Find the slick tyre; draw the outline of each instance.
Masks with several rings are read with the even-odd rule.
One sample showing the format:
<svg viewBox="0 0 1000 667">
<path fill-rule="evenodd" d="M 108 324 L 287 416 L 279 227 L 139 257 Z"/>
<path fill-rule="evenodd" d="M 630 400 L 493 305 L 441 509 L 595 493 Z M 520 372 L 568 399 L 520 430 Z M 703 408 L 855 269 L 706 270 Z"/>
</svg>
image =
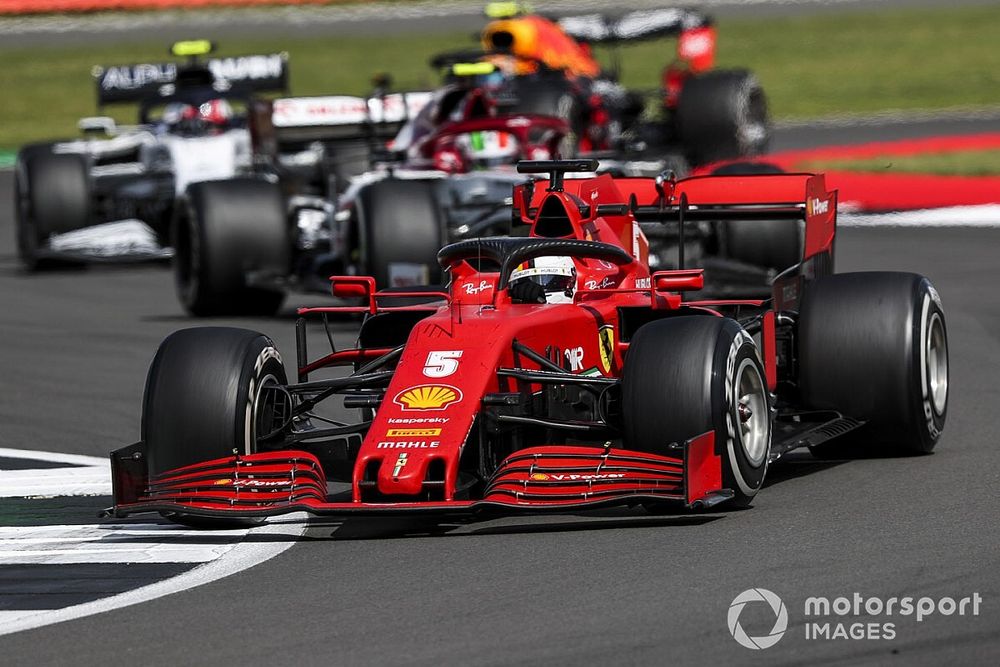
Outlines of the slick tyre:
<svg viewBox="0 0 1000 667">
<path fill-rule="evenodd" d="M 720 160 L 759 155 L 766 150 L 770 135 L 766 97 L 762 88 L 753 74 L 745 70 L 715 70 L 689 79 L 682 89 L 676 113 L 677 127 L 682 144 L 690 161 L 696 165 Z"/>
<path fill-rule="evenodd" d="M 751 336 L 733 319 L 708 316 L 683 316 L 654 321 L 639 328 L 630 343 L 622 379 L 624 441 L 626 448 L 664 454 L 669 443 L 682 442 L 708 431 L 714 431 L 717 453 L 722 457 L 724 486 L 734 491 L 734 503 L 746 507 L 761 488 L 767 470 L 771 439 L 771 421 L 769 397 L 757 348 Z"/>
<path fill-rule="evenodd" d="M 286 384 L 286 375 L 280 355 L 273 342 L 262 334 L 244 329 L 207 327 L 179 330 L 165 339 L 154 357 L 148 373 L 143 402 L 141 434 L 147 449 L 147 466 L 151 477 L 185 466 L 238 454 L 251 454 L 257 451 L 258 439 L 278 426 L 272 419 L 286 408 L 282 392 L 266 391 L 267 386 Z M 186 525 L 219 527 L 246 525 L 246 520 L 213 519 L 173 513 L 166 518 Z"/>
<path fill-rule="evenodd" d="M 379 288 L 424 283 L 439 284 L 443 278 L 436 260 L 437 251 L 446 243 L 443 216 L 438 203 L 436 182 L 390 179 L 375 182 L 361 190 L 357 199 L 360 251 L 365 263 L 365 273 L 374 277 Z"/>
<path fill-rule="evenodd" d="M 515 113 L 541 115 L 559 118 L 566 122 L 570 130 L 560 143 L 559 148 L 560 157 L 568 159 L 577 154 L 579 138 L 585 130 L 585 124 L 583 108 L 574 92 L 563 78 L 541 77 L 537 79 L 526 79 L 519 82 L 516 88 L 516 102 L 503 110 Z"/>
<path fill-rule="evenodd" d="M 718 231 L 725 256 L 746 263 L 775 270 L 779 272 L 801 262 L 804 240 L 804 228 L 797 221 L 781 220 L 766 220 L 753 222 L 725 221 L 719 224 Z M 728 164 L 712 170 L 712 175 L 731 175 L 781 174 L 786 172 L 778 166 L 767 162 L 743 161 Z"/>
<path fill-rule="evenodd" d="M 350 183 L 351 179 L 364 173 L 372 167 L 372 154 L 371 143 L 367 141 L 344 140 L 331 144 L 330 149 L 331 154 L 328 166 L 329 172 L 335 179 L 336 188 L 337 192 L 344 192 Z"/>
<path fill-rule="evenodd" d="M 939 295 L 927 279 L 916 274 L 887 272 L 861 272 L 830 275 L 812 282 L 805 292 L 798 323 L 798 346 L 801 398 L 807 407 L 836 411 L 867 423 L 856 434 L 854 445 L 867 447 L 866 453 L 917 454 L 932 452 L 942 433 L 947 413 L 948 389 L 948 354 L 946 322 Z M 834 453 L 841 442 L 831 441 L 813 451 L 822 457 Z"/>
<path fill-rule="evenodd" d="M 50 145 L 30 145 L 20 150 L 15 167 L 15 203 L 16 225 L 19 258 L 24 268 L 34 271 L 68 264 L 41 258 L 38 254 L 39 246 L 51 235 L 86 227 L 90 222 L 91 192 L 86 159 L 80 154 L 52 154 Z"/>
<path fill-rule="evenodd" d="M 278 311 L 286 296 L 280 285 L 290 271 L 291 243 L 284 201 L 276 184 L 256 179 L 235 179 L 195 183 L 188 187 L 186 200 L 179 205 L 172 236 L 175 248 L 174 273 L 178 296 L 185 309 L 194 316 L 270 316 Z M 255 274 L 261 278 L 260 282 L 274 286 L 262 287 L 252 284 L 248 277 Z"/>
</svg>

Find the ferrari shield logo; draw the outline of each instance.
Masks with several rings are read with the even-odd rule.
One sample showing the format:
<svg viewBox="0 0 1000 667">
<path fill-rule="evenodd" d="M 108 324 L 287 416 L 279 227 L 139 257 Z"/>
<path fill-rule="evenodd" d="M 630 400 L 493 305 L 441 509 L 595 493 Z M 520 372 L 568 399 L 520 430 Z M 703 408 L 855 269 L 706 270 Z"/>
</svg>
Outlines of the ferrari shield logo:
<svg viewBox="0 0 1000 667">
<path fill-rule="evenodd" d="M 613 325 L 605 325 L 598 330 L 599 342 L 600 360 L 602 369 L 605 374 L 610 373 L 614 355 L 615 337 Z"/>
<path fill-rule="evenodd" d="M 406 465 L 408 461 L 408 454 L 404 452 L 405 453 L 400 453 L 395 465 L 393 472 L 393 477 L 397 479 L 402 470 Z"/>
</svg>

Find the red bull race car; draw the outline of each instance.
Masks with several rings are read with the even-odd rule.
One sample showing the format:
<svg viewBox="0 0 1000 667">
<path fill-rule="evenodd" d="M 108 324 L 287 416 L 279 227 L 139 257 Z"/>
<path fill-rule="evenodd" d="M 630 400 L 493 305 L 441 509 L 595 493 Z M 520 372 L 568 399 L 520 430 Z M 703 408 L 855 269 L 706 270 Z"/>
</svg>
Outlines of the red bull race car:
<svg viewBox="0 0 1000 667">
<path fill-rule="evenodd" d="M 233 328 L 193 328 L 175 332 L 162 343 L 148 371 L 140 442 L 113 452 L 114 517 L 152 511 L 189 526 L 231 524 L 294 511 L 333 516 L 411 514 L 468 515 L 521 512 L 560 512 L 612 505 L 644 506 L 653 511 L 748 505 L 762 488 L 769 465 L 792 448 L 809 447 L 821 453 L 851 440 L 900 454 L 929 453 L 941 436 L 948 405 L 948 358 L 945 319 L 939 296 L 925 277 L 901 272 L 833 273 L 837 200 L 820 175 L 797 174 L 640 178 L 565 178 L 568 172 L 593 172 L 592 160 L 521 162 L 520 172 L 551 175 L 513 189 L 513 218 L 531 229 L 527 236 L 468 239 L 441 248 L 437 259 L 450 275 L 449 287 L 378 291 L 372 277 L 331 277 L 333 295 L 361 304 L 300 309 L 294 379 L 289 382 L 281 354 L 265 334 Z M 705 220 L 754 225 L 773 220 L 805 228 L 801 259 L 776 277 L 769 299 L 716 300 L 699 298 L 706 276 L 697 266 L 650 273 L 641 221 L 684 227 Z M 306 322 L 346 313 L 363 314 L 357 346 L 310 356 Z M 322 408 L 334 400 L 361 414 L 353 422 Z"/>
</svg>

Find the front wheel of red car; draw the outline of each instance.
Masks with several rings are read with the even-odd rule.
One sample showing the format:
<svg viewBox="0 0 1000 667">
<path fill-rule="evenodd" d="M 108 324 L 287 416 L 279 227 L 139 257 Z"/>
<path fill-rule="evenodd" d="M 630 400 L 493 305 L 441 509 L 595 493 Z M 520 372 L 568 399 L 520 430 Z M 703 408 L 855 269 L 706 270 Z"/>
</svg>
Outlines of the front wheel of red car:
<svg viewBox="0 0 1000 667">
<path fill-rule="evenodd" d="M 185 466 L 215 459 L 255 453 L 262 425 L 255 415 L 275 414 L 281 410 L 260 410 L 260 401 L 281 400 L 281 392 L 264 392 L 268 385 L 284 385 L 287 381 L 281 357 L 271 340 L 262 334 L 244 329 L 216 327 L 180 329 L 162 342 L 148 372 L 143 404 L 141 433 L 147 449 L 147 467 L 150 477 Z M 174 522 L 196 527 L 242 527 L 259 521 L 205 518 L 170 512 L 167 518 Z"/>
<path fill-rule="evenodd" d="M 733 491 L 735 505 L 748 506 L 762 486 L 768 465 L 772 428 L 769 397 L 757 348 L 751 336 L 733 319 L 707 316 L 672 317 L 641 326 L 631 340 L 622 377 L 624 442 L 626 448 L 666 455 L 668 444 L 685 441 L 709 431 L 714 431 L 717 452 L 722 457 L 724 485 Z"/>
</svg>

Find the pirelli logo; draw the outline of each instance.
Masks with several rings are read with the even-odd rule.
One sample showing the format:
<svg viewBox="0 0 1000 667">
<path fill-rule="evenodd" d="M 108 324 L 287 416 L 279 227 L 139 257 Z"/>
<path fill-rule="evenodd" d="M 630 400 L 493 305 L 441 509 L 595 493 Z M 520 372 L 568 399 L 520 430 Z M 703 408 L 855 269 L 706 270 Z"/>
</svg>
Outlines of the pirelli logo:
<svg viewBox="0 0 1000 667">
<path fill-rule="evenodd" d="M 442 433 L 442 428 L 397 428 L 393 429 L 389 429 L 386 433 L 386 437 L 427 437 L 438 436 Z"/>
</svg>

